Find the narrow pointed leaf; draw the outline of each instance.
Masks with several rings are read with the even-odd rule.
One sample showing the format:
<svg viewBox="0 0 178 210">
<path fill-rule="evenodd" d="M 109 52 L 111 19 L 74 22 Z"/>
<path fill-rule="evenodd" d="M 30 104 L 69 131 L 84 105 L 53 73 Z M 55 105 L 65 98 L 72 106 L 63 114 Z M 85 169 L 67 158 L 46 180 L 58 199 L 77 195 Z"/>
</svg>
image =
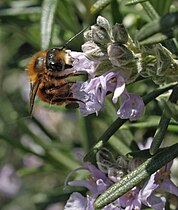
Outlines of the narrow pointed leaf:
<svg viewBox="0 0 178 210">
<path fill-rule="evenodd" d="M 171 118 L 172 117 L 177 123 L 178 121 L 178 105 L 176 104 L 174 104 L 168 101 L 166 102 L 167 101 L 164 102 L 165 108 L 165 112 L 166 116 Z"/>
<path fill-rule="evenodd" d="M 129 6 L 134 5 L 140 3 L 142 3 L 147 1 L 149 0 L 130 0 L 132 1 L 128 1 L 126 4 L 126 6 Z"/>
<path fill-rule="evenodd" d="M 158 33 L 148 38 L 147 38 L 140 42 L 140 45 L 147 45 L 159 43 L 172 38 L 174 37 L 173 33 L 171 30 L 164 33 L 165 34 L 161 33 Z"/>
<path fill-rule="evenodd" d="M 155 34 L 160 33 L 164 34 L 166 31 L 166 34 L 170 34 L 168 32 L 170 31 L 172 27 L 178 26 L 178 12 L 176 12 L 171 14 L 170 14 L 158 19 L 154 20 L 151 22 L 147 24 L 138 32 L 137 37 L 138 41 L 141 41 Z"/>
<path fill-rule="evenodd" d="M 142 6 L 145 11 L 151 20 L 154 20 L 159 18 L 159 16 L 157 12 L 154 8 L 150 2 L 144 2 L 140 4 L 142 5 Z"/>
<path fill-rule="evenodd" d="M 57 5 L 57 0 L 44 0 L 43 2 L 41 18 L 41 46 L 42 50 L 46 50 L 49 46 L 51 38 L 52 31 L 53 25 L 54 16 Z"/>
<path fill-rule="evenodd" d="M 170 118 L 166 116 L 165 112 L 164 110 L 160 120 L 159 124 L 153 139 L 150 149 L 150 154 L 155 154 L 158 150 L 163 140 L 167 130 L 170 120 Z M 169 101 L 173 103 L 176 103 L 178 99 L 178 87 L 175 87 L 172 92 L 169 98 Z"/>
<path fill-rule="evenodd" d="M 91 12 L 91 14 L 95 14 L 101 11 L 107 6 L 111 3 L 112 0 L 99 0 L 93 4 L 90 10 Z"/>
</svg>

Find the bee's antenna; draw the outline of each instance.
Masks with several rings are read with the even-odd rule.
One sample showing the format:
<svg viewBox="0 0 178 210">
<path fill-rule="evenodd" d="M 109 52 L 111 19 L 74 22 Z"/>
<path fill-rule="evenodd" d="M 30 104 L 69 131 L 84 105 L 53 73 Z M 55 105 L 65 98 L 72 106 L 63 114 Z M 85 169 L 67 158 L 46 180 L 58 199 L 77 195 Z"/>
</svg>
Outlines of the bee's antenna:
<svg viewBox="0 0 178 210">
<path fill-rule="evenodd" d="M 89 26 L 89 24 L 87 27 L 83 29 L 79 32 L 66 42 L 66 44 L 62 47 L 63 48 L 61 49 L 66 48 L 67 45 L 78 36 L 86 30 Z"/>
</svg>

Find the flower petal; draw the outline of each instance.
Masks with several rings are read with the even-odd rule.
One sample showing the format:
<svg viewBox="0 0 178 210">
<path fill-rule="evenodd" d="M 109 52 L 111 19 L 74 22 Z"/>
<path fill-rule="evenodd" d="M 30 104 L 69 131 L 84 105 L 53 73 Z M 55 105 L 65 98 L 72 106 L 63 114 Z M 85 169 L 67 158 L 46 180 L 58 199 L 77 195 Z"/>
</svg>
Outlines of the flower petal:
<svg viewBox="0 0 178 210">
<path fill-rule="evenodd" d="M 162 192 L 168 192 L 177 196 L 178 198 L 178 188 L 171 180 L 167 178 L 168 179 L 163 180 L 165 181 L 161 183 L 160 188 L 162 190 L 164 191 Z"/>
<path fill-rule="evenodd" d="M 125 92 L 122 94 L 121 104 L 120 108 L 117 113 L 120 117 L 120 118 L 125 119 L 136 120 L 142 115 L 143 115 L 144 111 L 144 104 L 142 99 L 139 95 L 131 93 L 128 93 L 127 91 L 123 91 Z"/>
<path fill-rule="evenodd" d="M 75 193 L 72 193 L 64 208 L 64 210 L 85 210 L 86 208 L 87 203 L 87 199 L 79 193 L 77 192 L 73 192 Z"/>
<path fill-rule="evenodd" d="M 72 57 L 73 58 L 74 58 L 73 66 L 72 70 L 73 69 L 76 71 L 86 71 L 88 74 L 92 75 L 94 73 L 97 66 L 99 62 L 95 61 L 92 61 L 87 58 L 84 53 L 80 52 L 71 51 L 70 54 Z"/>
<path fill-rule="evenodd" d="M 164 210 L 165 208 L 165 204 L 166 200 L 163 196 L 159 197 L 158 197 L 153 194 L 149 196 L 146 200 L 142 200 L 143 204 L 149 207 L 150 207 L 155 210 Z"/>
<path fill-rule="evenodd" d="M 114 91 L 114 94 L 112 99 L 113 103 L 117 103 L 118 99 L 119 96 L 124 92 L 125 88 L 125 82 L 123 77 L 119 75 L 118 74 L 117 80 L 116 87 Z"/>
</svg>

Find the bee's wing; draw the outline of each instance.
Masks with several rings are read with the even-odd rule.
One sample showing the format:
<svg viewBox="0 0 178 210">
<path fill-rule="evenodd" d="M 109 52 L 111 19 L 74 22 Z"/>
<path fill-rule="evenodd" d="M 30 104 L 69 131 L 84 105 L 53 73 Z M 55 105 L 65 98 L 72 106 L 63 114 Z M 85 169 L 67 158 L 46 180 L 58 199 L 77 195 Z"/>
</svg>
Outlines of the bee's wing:
<svg viewBox="0 0 178 210">
<path fill-rule="evenodd" d="M 31 87 L 30 94 L 30 115 L 32 115 L 33 108 L 34 106 L 34 102 L 36 95 L 37 92 L 39 87 L 40 81 L 38 80 L 34 83 L 30 83 L 30 89 Z"/>
</svg>

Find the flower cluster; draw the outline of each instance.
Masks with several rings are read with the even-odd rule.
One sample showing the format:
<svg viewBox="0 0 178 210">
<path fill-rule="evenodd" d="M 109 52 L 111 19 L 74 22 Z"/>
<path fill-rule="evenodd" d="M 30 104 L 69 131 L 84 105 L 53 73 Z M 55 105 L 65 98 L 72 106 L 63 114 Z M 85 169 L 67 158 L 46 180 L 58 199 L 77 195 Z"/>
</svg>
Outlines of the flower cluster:
<svg viewBox="0 0 178 210">
<path fill-rule="evenodd" d="M 121 96 L 121 102 L 120 107 L 117 113 L 122 119 L 136 120 L 144 113 L 144 105 L 142 99 L 137 95 L 128 93 L 126 89 L 127 84 L 135 81 L 138 76 L 147 77 L 151 78 L 156 84 L 161 84 L 166 83 L 177 82 L 178 76 L 178 64 L 177 60 L 173 59 L 170 52 L 161 45 L 155 45 L 147 47 L 145 46 L 139 46 L 139 44 L 132 41 L 122 24 L 117 23 L 112 27 L 104 17 L 99 16 L 97 19 L 96 24 L 91 26 L 91 29 L 85 32 L 84 35 L 86 41 L 82 46 L 83 53 L 72 52 L 70 53 L 74 60 L 72 71 L 85 71 L 88 75 L 88 80 L 84 82 L 76 82 L 72 89 L 73 94 L 75 98 L 79 99 L 79 107 L 82 115 L 86 116 L 93 113 L 99 114 L 97 113 L 104 108 L 104 101 L 107 94 L 112 93 L 114 94 L 112 99 L 113 103 L 117 103 L 119 97 Z"/>
<path fill-rule="evenodd" d="M 144 112 L 144 105 L 143 101 L 141 97 L 137 95 L 132 93 L 128 93 L 126 89 L 126 84 L 131 82 L 135 80 L 138 75 L 137 63 L 131 50 L 128 49 L 127 45 L 128 39 L 128 35 L 123 25 L 119 24 L 115 24 L 112 28 L 107 20 L 103 17 L 99 16 L 95 25 L 91 26 L 91 30 L 88 30 L 84 35 L 86 42 L 82 46 L 83 53 L 71 52 L 70 55 L 74 58 L 73 67 L 72 71 L 83 71 L 87 72 L 88 76 L 88 80 L 84 82 L 77 82 L 73 85 L 72 90 L 74 98 L 79 99 L 79 107 L 82 115 L 86 116 L 93 113 L 99 114 L 97 113 L 104 108 L 104 102 L 106 97 L 109 93 L 113 93 L 112 102 L 117 104 L 119 96 L 120 98 L 121 96 L 120 107 L 117 113 L 122 119 L 126 119 L 135 120 L 139 118 Z"/>
<path fill-rule="evenodd" d="M 130 161 L 123 157 L 114 158 L 111 152 L 104 148 L 97 154 L 97 160 L 98 168 L 97 168 L 89 162 L 85 163 L 85 168 L 91 173 L 87 181 L 81 181 L 77 180 L 67 183 L 71 186 L 77 186 L 84 187 L 88 189 L 90 193 L 85 197 L 79 193 L 75 192 L 71 195 L 65 207 L 65 210 L 72 210 L 76 209 L 83 210 L 94 210 L 94 202 L 97 197 L 101 194 L 110 186 L 114 183 L 118 181 L 124 176 L 140 164 L 141 164 L 141 161 L 135 160 Z M 130 210 L 137 210 L 141 209 L 142 205 L 152 208 L 156 210 L 164 210 L 166 201 L 165 196 L 161 195 L 161 191 L 171 193 L 178 196 L 178 189 L 170 179 L 170 170 L 172 163 L 169 163 L 163 167 L 159 170 L 150 176 L 150 178 L 142 185 L 135 187 L 112 203 L 108 205 L 103 208 L 105 210 L 119 210 L 123 209 Z"/>
</svg>

